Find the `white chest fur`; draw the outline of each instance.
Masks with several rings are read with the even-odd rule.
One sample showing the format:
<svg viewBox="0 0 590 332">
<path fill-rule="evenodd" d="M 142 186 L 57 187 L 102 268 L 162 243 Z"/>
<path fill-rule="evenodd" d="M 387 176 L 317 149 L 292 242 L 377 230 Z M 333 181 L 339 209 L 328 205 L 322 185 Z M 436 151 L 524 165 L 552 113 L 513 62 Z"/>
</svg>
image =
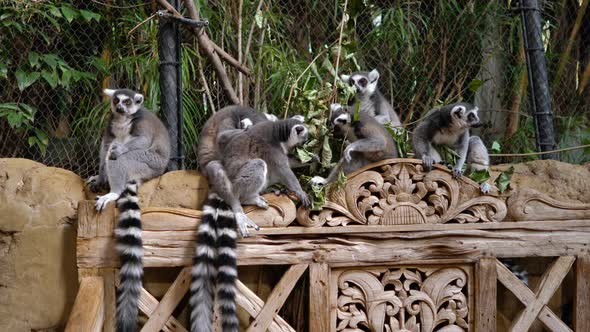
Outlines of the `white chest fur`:
<svg viewBox="0 0 590 332">
<path fill-rule="evenodd" d="M 132 125 L 131 119 L 125 118 L 120 119 L 114 119 L 111 124 L 111 129 L 112 133 L 115 137 L 115 141 L 121 143 L 125 143 L 129 138 Z"/>
</svg>

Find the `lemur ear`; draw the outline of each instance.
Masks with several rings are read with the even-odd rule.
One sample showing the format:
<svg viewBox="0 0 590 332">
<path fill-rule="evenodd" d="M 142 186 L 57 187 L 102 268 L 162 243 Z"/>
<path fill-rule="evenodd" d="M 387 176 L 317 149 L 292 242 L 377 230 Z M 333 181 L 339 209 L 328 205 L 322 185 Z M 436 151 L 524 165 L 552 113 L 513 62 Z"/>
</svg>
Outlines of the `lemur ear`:
<svg viewBox="0 0 590 332">
<path fill-rule="evenodd" d="M 349 79 L 350 79 L 350 75 L 341 74 L 340 76 L 341 80 L 347 83 L 348 83 Z"/>
<path fill-rule="evenodd" d="M 138 93 L 136 93 L 134 97 L 134 101 L 136 104 L 141 105 L 143 103 L 144 99 L 143 95 Z"/>
<path fill-rule="evenodd" d="M 378 80 L 380 76 L 379 71 L 378 73 L 377 69 L 373 69 L 369 74 L 369 80 L 370 82 L 374 82 Z"/>
<path fill-rule="evenodd" d="M 460 117 L 464 116 L 466 110 L 465 107 L 461 105 L 457 105 L 452 108 L 451 113 L 453 115 Z"/>
<path fill-rule="evenodd" d="M 103 92 L 103 94 L 111 98 L 112 98 L 116 91 L 115 89 L 104 89 Z"/>
</svg>

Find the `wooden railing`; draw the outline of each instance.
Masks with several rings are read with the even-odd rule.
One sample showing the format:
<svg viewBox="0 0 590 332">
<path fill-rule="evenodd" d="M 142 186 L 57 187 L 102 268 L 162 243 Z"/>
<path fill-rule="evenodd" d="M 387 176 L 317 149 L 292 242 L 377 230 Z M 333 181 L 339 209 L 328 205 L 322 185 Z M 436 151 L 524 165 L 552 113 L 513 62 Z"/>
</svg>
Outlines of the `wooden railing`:
<svg viewBox="0 0 590 332">
<path fill-rule="evenodd" d="M 506 194 L 500 194 L 494 189 L 491 194 L 481 195 L 477 184 L 466 178 L 454 179 L 445 168 L 439 167 L 428 173 L 423 172 L 419 161 L 410 159 L 394 159 L 371 165 L 350 176 L 343 190 L 332 192 L 322 211 L 296 210 L 292 202 L 284 196 L 267 195 L 271 208 L 266 211 L 247 208 L 247 213 L 263 228 L 251 237 L 240 240 L 238 250 L 238 265 L 290 265 L 265 302 L 240 281 L 237 303 L 253 318 L 247 331 L 295 331 L 278 313 L 302 274 L 309 275 L 309 331 L 352 331 L 359 327 L 376 331 L 496 331 L 497 286 L 500 281 L 525 307 L 512 320 L 511 331 L 526 331 L 538 319 L 548 331 L 590 331 L 590 205 L 561 202 L 525 188 Z M 94 211 L 93 202 L 83 201 L 79 207 L 77 254 L 81 286 L 68 326 L 69 331 L 112 331 L 114 326 L 116 271 L 118 265 L 113 234 L 116 213 L 112 206 L 100 215 Z M 145 251 L 144 263 L 146 267 L 184 267 L 160 302 L 144 289 L 139 309 L 149 318 L 141 331 L 187 331 L 172 315 L 188 288 L 196 231 L 202 212 L 195 210 L 148 207 L 142 210 L 143 235 Z M 533 290 L 511 273 L 497 258 L 542 256 L 556 257 Z M 573 265 L 575 278 L 574 321 L 572 330 L 547 305 Z"/>
</svg>

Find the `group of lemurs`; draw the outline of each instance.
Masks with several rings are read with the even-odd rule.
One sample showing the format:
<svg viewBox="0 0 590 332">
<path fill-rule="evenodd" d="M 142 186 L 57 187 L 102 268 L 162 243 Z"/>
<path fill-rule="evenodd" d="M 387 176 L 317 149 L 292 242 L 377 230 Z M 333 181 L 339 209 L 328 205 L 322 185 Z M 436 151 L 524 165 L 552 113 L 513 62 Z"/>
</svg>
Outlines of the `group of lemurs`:
<svg viewBox="0 0 590 332">
<path fill-rule="evenodd" d="M 261 194 L 271 185 L 280 183 L 293 193 L 305 208 L 310 206 L 310 199 L 303 189 L 292 169 L 303 165 L 289 154 L 308 140 L 308 130 L 301 115 L 281 120 L 246 106 L 228 106 L 213 114 L 204 125 L 199 137 L 198 160 L 200 170 L 208 179 L 210 186 L 209 195 L 203 206 L 203 216 L 198 228 L 190 289 L 190 331 L 212 331 L 214 306 L 216 301 L 223 331 L 239 331 L 239 326 L 236 311 L 236 286 L 237 270 L 235 249 L 238 235 L 248 236 L 249 228 L 259 229 L 245 214 L 242 205 L 254 205 L 267 210 L 269 204 Z M 107 88 L 104 92 L 110 99 L 111 113 L 101 142 L 99 174 L 88 179 L 89 188 L 95 192 L 109 184 L 110 193 L 97 197 L 96 209 L 100 211 L 111 201 L 115 201 L 119 211 L 118 224 L 115 231 L 121 264 L 116 316 L 117 331 L 137 331 L 138 303 L 142 287 L 143 267 L 143 252 L 138 191 L 139 184 L 164 173 L 170 157 L 170 144 L 168 131 L 161 121 L 143 106 L 144 97 L 140 93 L 126 89 L 112 90 Z M 399 156 L 396 145 L 385 125 L 401 129 L 401 123 L 395 110 L 377 88 L 379 73 L 375 70 L 369 72 L 359 72 L 340 76 L 344 82 L 355 88 L 356 95 L 349 105 L 331 104 L 330 124 L 335 136 L 344 138 L 348 143 L 339 162 L 326 179 L 316 176 L 310 181 L 314 184 L 325 184 L 337 180 L 339 173 L 349 174 L 370 163 Z M 470 135 L 470 128 L 480 126 L 477 107 L 467 103 L 456 103 L 430 110 L 413 131 L 413 143 L 415 158 L 422 159 L 424 170 L 429 171 L 433 164 L 442 162 L 437 147 L 444 145 L 454 149 L 458 157 L 452 173 L 456 178 L 462 174 L 465 161 L 472 170 L 486 169 L 489 165 L 487 149 L 480 138 Z M 481 185 L 481 191 L 487 193 L 490 189 L 489 185 Z"/>
</svg>

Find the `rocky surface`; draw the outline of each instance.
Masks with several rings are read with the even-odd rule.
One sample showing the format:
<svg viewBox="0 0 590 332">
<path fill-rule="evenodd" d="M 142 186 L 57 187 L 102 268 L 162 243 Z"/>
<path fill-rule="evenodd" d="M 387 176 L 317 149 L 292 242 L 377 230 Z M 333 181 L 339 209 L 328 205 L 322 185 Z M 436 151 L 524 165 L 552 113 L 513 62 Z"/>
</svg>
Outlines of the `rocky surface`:
<svg viewBox="0 0 590 332">
<path fill-rule="evenodd" d="M 552 160 L 538 160 L 520 164 L 509 165 L 507 164 L 492 166 L 491 171 L 493 177 L 497 176 L 501 172 L 507 170 L 512 166 L 514 167 L 514 172 L 510 184 L 513 189 L 524 188 L 531 188 L 542 192 L 557 200 L 581 203 L 590 203 L 590 165 L 575 165 Z"/>
<path fill-rule="evenodd" d="M 66 170 L 50 167 L 25 159 L 0 159 L 0 331 L 60 330 L 65 324 L 78 287 L 75 259 L 76 215 L 78 201 L 84 199 L 83 182 L 76 174 Z"/>
</svg>

